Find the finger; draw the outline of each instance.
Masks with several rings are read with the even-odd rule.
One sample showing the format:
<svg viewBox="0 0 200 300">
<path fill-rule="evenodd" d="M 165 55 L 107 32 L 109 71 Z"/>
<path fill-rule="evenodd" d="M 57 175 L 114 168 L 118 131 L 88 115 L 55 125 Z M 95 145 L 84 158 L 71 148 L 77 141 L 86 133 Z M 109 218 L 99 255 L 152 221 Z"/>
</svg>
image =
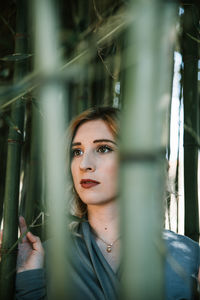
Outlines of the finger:
<svg viewBox="0 0 200 300">
<path fill-rule="evenodd" d="M 20 216 L 19 219 L 19 223 L 20 231 L 22 238 L 22 242 L 28 241 L 27 240 L 26 235 L 27 231 L 27 227 L 26 222 L 23 216 Z"/>
<path fill-rule="evenodd" d="M 198 282 L 200 286 L 200 267 L 199 269 L 198 278 Z"/>
<path fill-rule="evenodd" d="M 33 249 L 34 250 L 35 250 L 41 253 L 42 254 L 44 254 L 44 251 L 40 238 L 34 235 L 30 232 L 28 232 L 27 235 L 28 240 L 31 242 Z"/>
</svg>

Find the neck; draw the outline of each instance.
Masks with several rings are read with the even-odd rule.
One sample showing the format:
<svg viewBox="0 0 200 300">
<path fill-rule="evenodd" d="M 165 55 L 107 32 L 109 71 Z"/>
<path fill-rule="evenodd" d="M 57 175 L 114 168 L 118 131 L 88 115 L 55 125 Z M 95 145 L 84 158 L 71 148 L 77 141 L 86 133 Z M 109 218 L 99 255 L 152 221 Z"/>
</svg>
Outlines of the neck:
<svg viewBox="0 0 200 300">
<path fill-rule="evenodd" d="M 119 213 L 118 204 L 116 200 L 110 202 L 103 205 L 88 205 L 88 220 L 90 224 L 90 225 L 98 237 L 100 237 L 111 243 L 119 237 Z"/>
</svg>

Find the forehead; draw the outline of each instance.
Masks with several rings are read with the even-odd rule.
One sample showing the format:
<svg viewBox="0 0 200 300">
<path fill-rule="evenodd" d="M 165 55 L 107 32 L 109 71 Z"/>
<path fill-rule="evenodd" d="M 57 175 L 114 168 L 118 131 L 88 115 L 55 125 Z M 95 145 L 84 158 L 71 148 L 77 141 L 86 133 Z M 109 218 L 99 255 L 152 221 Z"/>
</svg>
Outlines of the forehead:
<svg viewBox="0 0 200 300">
<path fill-rule="evenodd" d="M 110 129 L 106 123 L 102 120 L 92 120 L 84 123 L 79 127 L 73 140 L 73 142 L 79 142 L 90 139 L 94 140 L 97 139 L 114 139 L 114 137 Z"/>
</svg>

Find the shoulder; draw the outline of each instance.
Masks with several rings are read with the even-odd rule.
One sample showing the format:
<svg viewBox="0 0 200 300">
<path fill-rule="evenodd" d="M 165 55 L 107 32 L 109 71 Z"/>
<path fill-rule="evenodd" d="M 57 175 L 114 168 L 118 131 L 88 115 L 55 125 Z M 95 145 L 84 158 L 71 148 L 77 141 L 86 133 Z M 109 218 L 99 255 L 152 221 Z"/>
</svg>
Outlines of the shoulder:
<svg viewBox="0 0 200 300">
<path fill-rule="evenodd" d="M 199 259 L 200 249 L 199 244 L 188 237 L 183 235 L 181 235 L 169 230 L 164 230 L 163 234 L 163 238 L 166 244 L 167 249 L 171 251 L 169 252 L 176 253 L 181 253 L 187 256 L 188 255 L 193 255 L 194 258 Z"/>
<path fill-rule="evenodd" d="M 167 299 L 192 299 L 192 294 L 195 288 L 196 282 L 199 266 L 200 248 L 198 243 L 187 237 L 173 232 L 168 230 L 164 230 L 163 234 L 163 238 L 165 242 L 166 250 L 165 273 L 165 282 Z"/>
<path fill-rule="evenodd" d="M 166 247 L 166 259 L 167 269 L 173 269 L 174 272 L 179 274 L 180 276 L 180 273 L 185 273 L 187 277 L 188 276 L 196 277 L 198 273 L 200 262 L 200 249 L 199 244 L 188 237 L 173 232 L 168 230 L 164 230 L 163 235 Z"/>
</svg>

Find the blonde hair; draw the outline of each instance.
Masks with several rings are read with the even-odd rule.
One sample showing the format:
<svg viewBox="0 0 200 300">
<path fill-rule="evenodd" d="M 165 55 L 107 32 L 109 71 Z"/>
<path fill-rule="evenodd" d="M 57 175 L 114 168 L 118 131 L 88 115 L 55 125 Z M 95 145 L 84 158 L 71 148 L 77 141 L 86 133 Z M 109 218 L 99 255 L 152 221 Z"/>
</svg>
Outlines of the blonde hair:
<svg viewBox="0 0 200 300">
<path fill-rule="evenodd" d="M 68 166 L 70 166 L 72 157 L 71 156 L 71 146 L 74 138 L 79 127 L 83 124 L 89 121 L 96 120 L 103 120 L 109 128 L 116 139 L 118 138 L 119 128 L 119 111 L 117 108 L 109 107 L 94 107 L 88 109 L 82 113 L 72 120 L 68 129 L 67 148 L 67 156 Z M 70 210 L 71 214 L 79 218 L 83 218 L 87 213 L 87 205 L 84 203 L 82 201 L 76 192 L 74 188 L 71 173 L 71 168 L 69 168 L 69 173 L 71 184 L 70 190 L 72 195 L 70 203 Z"/>
</svg>

